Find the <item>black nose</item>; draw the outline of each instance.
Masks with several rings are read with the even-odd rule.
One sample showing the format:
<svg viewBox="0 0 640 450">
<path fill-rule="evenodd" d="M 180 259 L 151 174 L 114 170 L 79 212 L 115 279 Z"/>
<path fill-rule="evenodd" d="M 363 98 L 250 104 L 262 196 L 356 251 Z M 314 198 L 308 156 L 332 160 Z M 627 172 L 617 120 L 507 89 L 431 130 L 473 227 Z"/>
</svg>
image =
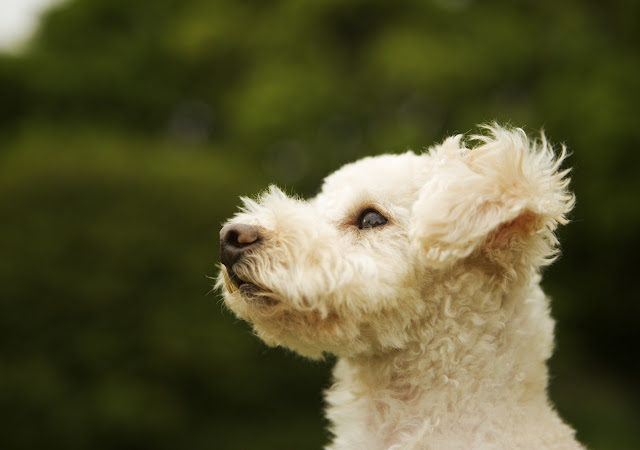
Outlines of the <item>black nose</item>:
<svg viewBox="0 0 640 450">
<path fill-rule="evenodd" d="M 220 232 L 220 260 L 229 270 L 247 249 L 254 247 L 260 241 L 261 237 L 258 228 L 254 226 L 243 224 L 234 224 L 224 226 Z"/>
</svg>

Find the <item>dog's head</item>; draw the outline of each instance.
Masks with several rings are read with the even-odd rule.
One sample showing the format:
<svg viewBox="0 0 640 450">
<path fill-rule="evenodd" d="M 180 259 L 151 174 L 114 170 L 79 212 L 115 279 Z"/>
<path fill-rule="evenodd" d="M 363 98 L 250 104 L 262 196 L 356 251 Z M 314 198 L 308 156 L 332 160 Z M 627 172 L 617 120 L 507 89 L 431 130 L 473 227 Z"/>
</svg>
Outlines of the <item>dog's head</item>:
<svg viewBox="0 0 640 450">
<path fill-rule="evenodd" d="M 363 159 L 347 165 L 326 178 L 320 194 L 307 201 L 289 197 L 273 186 L 255 201 L 243 198 L 244 206 L 221 230 L 221 270 L 217 286 L 223 287 L 225 302 L 238 316 L 252 323 L 258 335 L 268 344 L 286 346 L 312 358 L 328 352 L 346 356 L 375 353 L 403 347 L 416 336 L 416 324 L 432 321 L 449 298 L 460 297 L 461 289 L 481 290 L 496 289 L 534 271 L 554 258 L 557 242 L 553 233 L 558 224 L 564 223 L 573 203 L 565 172 L 559 169 L 564 153 L 557 159 L 544 139 L 531 142 L 521 130 L 508 130 L 493 125 L 487 135 L 471 137 L 480 144 L 468 150 L 462 136 L 452 137 L 424 154 L 385 155 Z"/>
</svg>

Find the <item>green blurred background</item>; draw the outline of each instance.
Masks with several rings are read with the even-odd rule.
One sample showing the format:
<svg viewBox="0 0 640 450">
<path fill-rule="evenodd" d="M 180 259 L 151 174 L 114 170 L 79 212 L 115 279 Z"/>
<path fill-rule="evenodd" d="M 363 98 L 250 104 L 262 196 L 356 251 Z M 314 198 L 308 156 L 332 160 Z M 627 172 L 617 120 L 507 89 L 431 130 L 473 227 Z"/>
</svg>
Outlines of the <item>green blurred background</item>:
<svg viewBox="0 0 640 450">
<path fill-rule="evenodd" d="M 317 449 L 328 441 L 320 391 L 329 385 L 331 361 L 310 362 L 279 349 L 268 349 L 225 309 L 208 276 L 216 276 L 219 224 L 236 210 L 238 195 L 254 195 L 269 183 L 278 183 L 289 191 L 312 196 L 324 175 L 346 162 L 365 155 L 423 149 L 453 133 L 472 131 L 476 123 L 496 120 L 523 127 L 532 134 L 543 127 L 551 140 L 568 144 L 578 202 L 570 225 L 561 231 L 563 258 L 545 272 L 544 284 L 559 322 L 557 351 L 551 362 L 551 395 L 563 417 L 577 428 L 579 438 L 593 449 L 640 449 L 639 281 L 638 267 L 640 212 L 640 87 L 640 9 L 638 1 L 331 0 L 308 2 L 293 0 L 75 0 L 60 4 L 45 15 L 38 32 L 22 53 L 0 55 L 0 449 Z"/>
</svg>

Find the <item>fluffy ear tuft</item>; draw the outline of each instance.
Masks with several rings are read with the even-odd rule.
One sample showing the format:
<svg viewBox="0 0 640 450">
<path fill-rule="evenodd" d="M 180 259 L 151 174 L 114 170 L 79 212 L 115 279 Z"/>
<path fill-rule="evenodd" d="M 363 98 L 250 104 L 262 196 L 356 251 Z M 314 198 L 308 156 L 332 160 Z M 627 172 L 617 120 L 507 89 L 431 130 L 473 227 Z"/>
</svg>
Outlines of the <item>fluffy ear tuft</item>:
<svg viewBox="0 0 640 450">
<path fill-rule="evenodd" d="M 560 170 L 561 165 L 566 156 L 565 146 L 557 157 L 543 134 L 539 140 L 530 140 L 522 129 L 507 129 L 494 124 L 483 127 L 489 134 L 471 136 L 470 141 L 479 143 L 474 148 L 467 148 L 462 136 L 451 137 L 442 144 L 430 150 L 430 155 L 433 159 L 433 167 L 430 179 L 421 189 L 419 197 L 413 208 L 413 221 L 410 232 L 413 242 L 420 246 L 430 264 L 437 266 L 447 265 L 467 256 L 478 249 L 483 249 L 493 256 L 507 251 L 525 253 L 539 264 L 552 261 L 557 243 L 553 232 L 559 224 L 567 224 L 567 216 L 574 204 L 574 197 L 568 190 L 568 170 Z"/>
</svg>

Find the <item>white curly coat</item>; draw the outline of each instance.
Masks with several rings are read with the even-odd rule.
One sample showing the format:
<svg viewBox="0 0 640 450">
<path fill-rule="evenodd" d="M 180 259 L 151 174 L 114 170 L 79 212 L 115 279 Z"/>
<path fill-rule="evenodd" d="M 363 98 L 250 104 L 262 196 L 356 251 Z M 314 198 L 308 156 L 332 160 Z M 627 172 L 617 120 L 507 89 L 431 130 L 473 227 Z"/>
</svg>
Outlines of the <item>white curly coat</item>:
<svg viewBox="0 0 640 450">
<path fill-rule="evenodd" d="M 549 301 L 540 288 L 540 267 L 549 264 L 557 253 L 556 226 L 564 223 L 575 201 L 568 189 L 567 170 L 560 169 L 566 150 L 556 157 L 544 137 L 533 141 L 521 130 L 491 125 L 480 136 L 454 136 L 422 154 L 381 155 L 350 163 L 326 178 L 320 193 L 308 201 L 289 197 L 273 186 L 256 201 L 245 198 L 242 210 L 227 223 L 253 225 L 259 228 L 262 242 L 232 266 L 238 278 L 248 282 L 238 289 L 223 265 L 217 285 L 223 287 L 225 303 L 236 315 L 252 324 L 256 334 L 269 345 L 286 347 L 314 359 L 326 352 L 337 355 L 333 386 L 326 392 L 327 414 L 334 437 L 327 449 L 560 449 L 583 448 L 574 438 L 574 431 L 561 420 L 548 400 L 546 362 L 552 354 L 554 324 L 549 311 Z M 389 222 L 376 228 L 360 229 L 356 226 L 363 210 L 378 210 Z"/>
</svg>

